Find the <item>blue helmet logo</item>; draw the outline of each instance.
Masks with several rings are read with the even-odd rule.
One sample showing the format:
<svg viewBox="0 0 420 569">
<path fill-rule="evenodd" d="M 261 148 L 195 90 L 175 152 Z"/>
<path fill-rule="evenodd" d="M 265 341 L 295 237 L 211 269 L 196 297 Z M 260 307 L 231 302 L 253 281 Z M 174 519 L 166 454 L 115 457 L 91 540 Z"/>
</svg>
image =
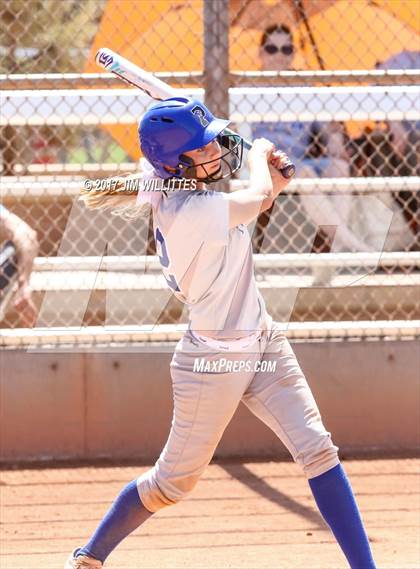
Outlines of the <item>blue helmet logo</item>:
<svg viewBox="0 0 420 569">
<path fill-rule="evenodd" d="M 196 116 L 200 123 L 202 127 L 205 127 L 209 125 L 209 121 L 207 120 L 205 112 L 203 108 L 197 105 L 192 108 L 191 112 Z"/>
</svg>

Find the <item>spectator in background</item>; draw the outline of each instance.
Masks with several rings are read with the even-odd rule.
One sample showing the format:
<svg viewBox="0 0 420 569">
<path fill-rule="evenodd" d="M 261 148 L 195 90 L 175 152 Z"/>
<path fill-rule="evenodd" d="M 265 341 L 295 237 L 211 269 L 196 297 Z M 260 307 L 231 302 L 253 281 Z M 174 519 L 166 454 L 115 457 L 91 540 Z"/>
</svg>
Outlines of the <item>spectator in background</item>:
<svg viewBox="0 0 420 569">
<path fill-rule="evenodd" d="M 14 298 L 14 306 L 19 313 L 22 327 L 31 327 L 35 324 L 37 312 L 33 299 L 29 282 L 34 260 L 39 250 L 39 245 L 36 232 L 30 226 L 17 216 L 7 210 L 4 206 L 0 205 L 0 318 L 4 317 L 11 298 Z M 13 289 L 17 282 L 17 291 Z"/>
<path fill-rule="evenodd" d="M 253 123 L 252 139 L 263 137 L 267 138 L 280 148 L 284 148 L 292 161 L 296 164 L 299 177 L 341 177 L 349 175 L 349 156 L 346 149 L 347 138 L 343 125 L 336 122 L 321 123 L 317 122 L 283 122 L 279 121 L 274 123 L 268 122 Z M 273 25 L 264 30 L 259 51 L 263 70 L 271 70 L 278 71 L 291 70 L 295 49 L 290 29 L 284 25 Z"/>
<path fill-rule="evenodd" d="M 398 167 L 395 172 L 395 175 L 404 176 L 420 176 L 420 121 L 405 121 L 389 121 L 387 123 L 390 135 L 390 143 L 398 161 Z M 397 69 L 420 69 L 420 51 L 404 51 L 391 57 L 383 63 L 378 63 L 375 68 L 384 70 Z"/>
<path fill-rule="evenodd" d="M 388 126 L 390 137 L 390 143 L 397 166 L 394 175 L 403 176 L 420 176 L 420 121 L 406 121 L 389 121 Z M 400 207 L 405 218 L 412 232 L 417 239 L 417 243 L 412 248 L 417 251 L 420 247 L 419 238 L 420 221 L 419 216 L 419 196 L 418 192 L 411 192 L 402 190 L 394 196 L 396 202 Z M 404 51 L 392 56 L 384 62 L 377 65 L 377 69 L 420 69 L 420 50 L 415 51 Z"/>
<path fill-rule="evenodd" d="M 365 128 L 359 137 L 352 142 L 352 175 L 369 177 L 416 176 L 420 176 L 420 121 L 388 121 L 384 123 L 376 123 L 374 127 L 369 126 Z M 419 192 L 404 190 L 392 194 L 387 191 L 376 196 L 395 212 L 383 250 L 394 251 L 420 250 L 419 238 Z M 376 65 L 376 69 L 420 69 L 420 51 L 404 51 L 393 56 L 386 61 Z M 358 219 L 360 230 L 369 235 L 373 235 L 381 225 L 381 220 L 373 217 L 372 211 L 359 212 Z"/>
<path fill-rule="evenodd" d="M 350 173 L 350 156 L 347 150 L 348 137 L 343 124 L 331 121 L 327 123 L 293 121 L 295 122 L 261 122 L 252 124 L 252 139 L 263 137 L 273 142 L 279 149 L 284 150 L 297 167 L 297 177 L 313 178 L 318 177 L 332 178 L 339 177 L 348 177 Z M 345 226 L 346 242 L 339 245 L 341 249 L 365 251 L 371 250 L 347 227 L 346 214 L 340 204 L 336 204 L 334 197 L 318 196 L 316 202 L 312 197 L 301 195 L 300 200 L 309 216 L 315 224 L 321 210 L 330 214 L 331 225 L 318 229 L 312 249 L 313 252 L 330 252 L 336 225 Z M 270 25 L 262 35 L 259 54 L 263 70 L 271 70 L 278 71 L 291 70 L 295 51 L 291 30 L 285 25 Z M 274 205 L 258 217 L 253 237 L 254 252 L 259 254 L 263 242 L 265 229 L 268 225 Z M 332 275 L 331 267 L 327 271 L 317 268 L 313 285 L 327 285 Z"/>
</svg>

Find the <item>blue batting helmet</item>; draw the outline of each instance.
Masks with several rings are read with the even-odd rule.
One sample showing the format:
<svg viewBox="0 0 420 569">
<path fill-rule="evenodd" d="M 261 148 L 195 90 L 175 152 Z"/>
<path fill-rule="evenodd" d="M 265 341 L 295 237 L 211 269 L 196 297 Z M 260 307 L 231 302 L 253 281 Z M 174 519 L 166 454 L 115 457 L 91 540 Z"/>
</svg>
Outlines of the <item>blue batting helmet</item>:
<svg viewBox="0 0 420 569">
<path fill-rule="evenodd" d="M 186 97 L 174 97 L 153 104 L 142 118 L 139 125 L 139 133 L 140 145 L 142 152 L 146 158 L 153 166 L 158 175 L 163 178 L 177 177 L 182 178 L 186 170 L 191 169 L 191 160 L 182 154 L 188 151 L 203 147 L 219 136 L 228 125 L 230 121 L 214 117 L 204 104 L 194 98 Z M 175 173 L 169 173 L 164 166 L 169 166 L 175 168 Z"/>
</svg>

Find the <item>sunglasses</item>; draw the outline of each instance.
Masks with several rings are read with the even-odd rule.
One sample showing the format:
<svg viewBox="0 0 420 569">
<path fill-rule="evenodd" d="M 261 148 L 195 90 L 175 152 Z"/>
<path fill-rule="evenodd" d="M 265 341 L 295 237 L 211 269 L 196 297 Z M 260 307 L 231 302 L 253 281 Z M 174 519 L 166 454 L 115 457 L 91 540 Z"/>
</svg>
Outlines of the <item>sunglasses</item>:
<svg viewBox="0 0 420 569">
<path fill-rule="evenodd" d="M 285 45 L 279 48 L 279 47 L 273 44 L 267 44 L 263 46 L 263 48 L 268 54 L 274 54 L 279 52 L 279 51 L 284 55 L 289 55 L 293 54 L 294 50 L 294 46 L 291 44 Z"/>
</svg>

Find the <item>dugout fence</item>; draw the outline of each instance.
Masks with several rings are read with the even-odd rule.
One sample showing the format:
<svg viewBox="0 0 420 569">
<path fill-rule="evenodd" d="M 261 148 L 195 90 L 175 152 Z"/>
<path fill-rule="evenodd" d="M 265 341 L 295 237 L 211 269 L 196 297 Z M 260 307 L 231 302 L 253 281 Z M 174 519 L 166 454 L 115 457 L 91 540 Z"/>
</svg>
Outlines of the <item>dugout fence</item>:
<svg viewBox="0 0 420 569">
<path fill-rule="evenodd" d="M 16 40 L 3 36 L 4 67 L 0 69 L 2 153 L 1 197 L 3 203 L 37 230 L 41 244 L 31 280 L 40 315 L 33 332 L 21 331 L 17 312 L 11 307 L 0 325 L 3 345 L 19 344 L 19 337 L 33 337 L 41 346 L 69 332 L 71 337 L 123 342 L 129 326 L 134 338 L 160 341 L 175 338 L 185 324 L 185 312 L 170 294 L 158 269 L 149 220 L 127 222 L 106 214 L 86 212 L 76 199 L 86 177 L 94 180 L 137 169 L 138 157 L 136 123 L 150 102 L 147 97 L 120 84 L 114 77 L 93 71 L 92 56 L 119 17 L 128 35 L 110 47 L 159 74 L 162 78 L 205 101 L 218 115 L 230 117 L 236 129 L 245 137 L 272 136 L 298 163 L 297 177 L 269 213 L 251 227 L 258 285 L 274 317 L 287 323 L 295 337 L 413 337 L 420 318 L 420 276 L 419 200 L 420 174 L 419 31 L 416 27 L 416 2 L 402 2 L 396 14 L 386 2 L 370 3 L 329 2 L 327 8 L 314 0 L 303 14 L 294 2 L 264 2 L 149 2 L 148 33 L 142 32 L 131 8 L 112 1 L 74 3 L 74 14 L 64 11 L 79 42 L 69 56 L 61 49 L 58 35 L 48 34 L 42 10 L 59 11 L 59 3 L 44 1 L 38 14 L 27 14 L 22 3 L 19 29 L 17 3 L 1 2 L 0 14 Z M 291 29 L 296 70 L 264 69 L 261 36 L 274 21 Z M 341 13 L 347 16 L 340 41 L 324 49 Z M 226 190 L 233 191 L 246 186 L 247 168 Z M 157 36 L 161 41 L 157 55 L 150 52 Z M 77 30 L 76 22 L 86 21 L 89 32 Z M 376 16 L 376 24 L 365 37 L 363 31 Z"/>
</svg>

